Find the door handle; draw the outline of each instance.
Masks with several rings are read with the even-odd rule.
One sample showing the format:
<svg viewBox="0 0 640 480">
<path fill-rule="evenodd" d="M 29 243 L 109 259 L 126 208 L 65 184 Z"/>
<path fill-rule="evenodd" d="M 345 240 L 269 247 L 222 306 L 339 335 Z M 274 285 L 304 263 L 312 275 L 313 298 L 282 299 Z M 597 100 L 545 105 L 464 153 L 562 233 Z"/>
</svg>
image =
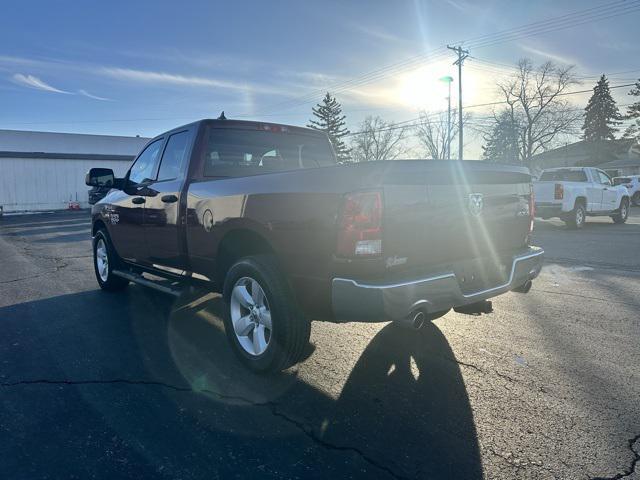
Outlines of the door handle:
<svg viewBox="0 0 640 480">
<path fill-rule="evenodd" d="M 132 203 L 135 204 L 142 204 L 146 201 L 144 197 L 135 197 L 132 199 Z"/>
<path fill-rule="evenodd" d="M 175 195 L 171 194 L 169 195 L 165 195 L 161 197 L 161 201 L 165 203 L 174 203 L 178 201 L 178 197 Z"/>
</svg>

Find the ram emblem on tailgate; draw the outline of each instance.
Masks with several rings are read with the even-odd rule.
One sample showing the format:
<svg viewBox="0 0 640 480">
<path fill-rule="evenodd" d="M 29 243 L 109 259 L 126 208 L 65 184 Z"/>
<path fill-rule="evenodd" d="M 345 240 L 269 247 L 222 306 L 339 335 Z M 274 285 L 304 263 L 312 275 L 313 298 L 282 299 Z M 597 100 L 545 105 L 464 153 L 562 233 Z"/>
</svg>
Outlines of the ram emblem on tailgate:
<svg viewBox="0 0 640 480">
<path fill-rule="evenodd" d="M 483 209 L 483 195 L 478 193 L 473 193 L 468 195 L 468 208 L 470 212 L 473 216 L 479 216 Z"/>
</svg>

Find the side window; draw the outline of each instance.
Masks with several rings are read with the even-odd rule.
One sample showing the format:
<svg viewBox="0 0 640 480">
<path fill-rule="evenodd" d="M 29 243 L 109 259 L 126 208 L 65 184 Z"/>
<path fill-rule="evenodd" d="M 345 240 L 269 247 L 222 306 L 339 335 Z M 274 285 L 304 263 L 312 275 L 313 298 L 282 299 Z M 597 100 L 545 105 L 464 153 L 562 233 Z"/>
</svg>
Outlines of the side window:
<svg viewBox="0 0 640 480">
<path fill-rule="evenodd" d="M 186 159 L 190 136 L 188 130 L 171 135 L 168 140 L 162 158 L 158 175 L 158 181 L 167 180 L 180 179 L 184 176 L 187 165 L 187 159 Z"/>
<path fill-rule="evenodd" d="M 129 181 L 138 184 L 142 183 L 149 180 L 154 180 L 156 168 L 157 167 L 160 155 L 160 150 L 164 139 L 159 139 L 147 146 L 147 147 L 138 157 L 134 164 L 131 168 L 129 176 Z"/>
<path fill-rule="evenodd" d="M 609 177 L 606 174 L 599 170 L 596 170 L 596 174 L 597 174 L 599 178 L 599 182 L 602 184 L 609 185 L 611 185 L 611 181 Z"/>
</svg>

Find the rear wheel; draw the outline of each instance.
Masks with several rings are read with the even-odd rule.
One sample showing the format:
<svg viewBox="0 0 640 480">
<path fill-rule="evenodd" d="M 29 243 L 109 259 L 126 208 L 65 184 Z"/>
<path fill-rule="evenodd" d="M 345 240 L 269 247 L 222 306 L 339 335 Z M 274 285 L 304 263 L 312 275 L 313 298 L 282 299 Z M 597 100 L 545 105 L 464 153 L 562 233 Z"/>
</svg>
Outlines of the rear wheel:
<svg viewBox="0 0 640 480">
<path fill-rule="evenodd" d="M 575 206 L 573 210 L 566 217 L 565 221 L 569 227 L 575 229 L 579 229 L 583 228 L 586 220 L 586 211 L 583 203 L 579 202 Z"/>
<path fill-rule="evenodd" d="M 634 206 L 640 206 L 640 191 L 636 191 L 638 192 L 635 192 L 632 198 L 632 202 Z"/>
<path fill-rule="evenodd" d="M 256 255 L 241 259 L 233 265 L 226 276 L 223 295 L 227 303 L 225 319 L 225 331 L 235 353 L 244 364 L 256 372 L 273 372 L 283 370 L 296 363 L 301 359 L 309 342 L 310 332 L 310 321 L 299 311 L 292 293 L 284 277 L 278 268 L 272 255 Z"/>
<path fill-rule="evenodd" d="M 621 224 L 625 223 L 628 217 L 629 211 L 629 202 L 627 198 L 622 198 L 619 209 L 617 210 L 615 214 L 611 216 L 611 217 L 616 224 Z"/>
<path fill-rule="evenodd" d="M 111 243 L 108 233 L 103 228 L 96 233 L 93 242 L 93 247 L 94 269 L 97 281 L 103 290 L 112 291 L 122 290 L 128 286 L 129 281 L 113 274 L 113 271 L 119 263 L 119 259 Z"/>
</svg>

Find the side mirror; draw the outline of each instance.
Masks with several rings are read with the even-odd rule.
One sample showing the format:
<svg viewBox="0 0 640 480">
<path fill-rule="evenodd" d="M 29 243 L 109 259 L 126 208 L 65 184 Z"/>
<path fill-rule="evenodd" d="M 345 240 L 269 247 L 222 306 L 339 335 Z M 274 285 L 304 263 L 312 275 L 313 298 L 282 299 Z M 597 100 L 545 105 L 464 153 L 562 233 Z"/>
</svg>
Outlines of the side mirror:
<svg viewBox="0 0 640 480">
<path fill-rule="evenodd" d="M 114 187 L 115 182 L 115 178 L 114 173 L 112 169 L 104 168 L 92 168 L 86 175 L 85 180 L 85 184 L 89 186 L 96 187 Z"/>
</svg>

